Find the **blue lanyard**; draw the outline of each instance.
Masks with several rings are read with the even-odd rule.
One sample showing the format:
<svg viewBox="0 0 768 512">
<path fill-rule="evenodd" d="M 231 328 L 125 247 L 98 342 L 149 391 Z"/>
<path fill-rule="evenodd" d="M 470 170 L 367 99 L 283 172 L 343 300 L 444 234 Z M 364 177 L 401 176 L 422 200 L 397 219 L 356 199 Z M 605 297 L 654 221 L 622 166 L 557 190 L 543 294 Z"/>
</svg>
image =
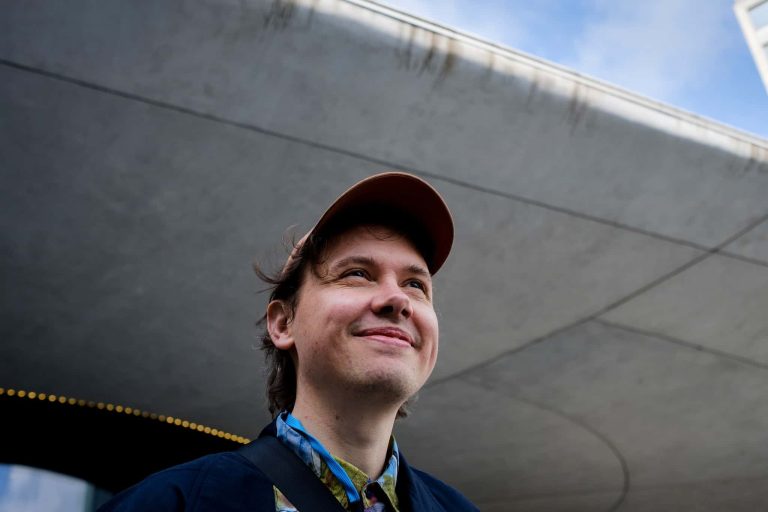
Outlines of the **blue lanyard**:
<svg viewBox="0 0 768 512">
<path fill-rule="evenodd" d="M 318 440 L 306 431 L 301 422 L 289 413 L 287 413 L 285 419 L 285 423 L 292 428 L 300 433 L 306 438 L 313 450 L 319 453 L 332 473 L 342 485 L 353 508 L 362 500 L 359 492 L 356 488 L 346 472 L 327 450 L 322 445 Z"/>
</svg>

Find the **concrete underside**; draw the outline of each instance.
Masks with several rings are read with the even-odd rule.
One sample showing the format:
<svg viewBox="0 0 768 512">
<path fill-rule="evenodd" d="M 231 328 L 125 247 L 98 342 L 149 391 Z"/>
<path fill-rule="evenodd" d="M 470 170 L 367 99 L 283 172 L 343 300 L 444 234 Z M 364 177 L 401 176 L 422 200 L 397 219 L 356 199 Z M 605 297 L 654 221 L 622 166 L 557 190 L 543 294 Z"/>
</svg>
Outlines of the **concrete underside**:
<svg viewBox="0 0 768 512">
<path fill-rule="evenodd" d="M 383 169 L 405 169 L 426 176 L 444 195 L 456 218 L 455 250 L 436 282 L 441 328 L 440 361 L 411 418 L 397 424 L 398 439 L 410 461 L 460 488 L 485 511 L 756 511 L 768 502 L 768 143 L 513 52 L 360 0 L 77 2 L 5 2 L 0 20 L 0 261 L 2 265 L 0 386 L 121 404 L 204 424 L 243 436 L 254 436 L 267 420 L 255 323 L 265 304 L 250 266 L 253 259 L 276 266 L 286 256 L 278 243 L 289 225 L 301 235 L 329 201 L 353 181 Z"/>
</svg>

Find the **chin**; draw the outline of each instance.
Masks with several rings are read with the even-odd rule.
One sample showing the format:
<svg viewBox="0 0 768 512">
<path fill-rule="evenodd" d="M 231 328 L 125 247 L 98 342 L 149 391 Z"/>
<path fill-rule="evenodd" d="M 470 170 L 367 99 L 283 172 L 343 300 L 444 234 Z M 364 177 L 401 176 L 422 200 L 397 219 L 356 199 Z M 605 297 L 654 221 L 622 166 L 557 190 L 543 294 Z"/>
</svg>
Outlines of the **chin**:
<svg viewBox="0 0 768 512">
<path fill-rule="evenodd" d="M 357 376 L 354 383 L 350 382 L 349 384 L 357 388 L 364 396 L 369 397 L 376 396 L 387 401 L 394 403 L 401 403 L 417 393 L 423 384 L 423 381 L 418 380 L 410 375 L 405 375 L 395 371 L 391 368 L 380 368 L 376 369 L 371 369 L 364 374 Z"/>
</svg>

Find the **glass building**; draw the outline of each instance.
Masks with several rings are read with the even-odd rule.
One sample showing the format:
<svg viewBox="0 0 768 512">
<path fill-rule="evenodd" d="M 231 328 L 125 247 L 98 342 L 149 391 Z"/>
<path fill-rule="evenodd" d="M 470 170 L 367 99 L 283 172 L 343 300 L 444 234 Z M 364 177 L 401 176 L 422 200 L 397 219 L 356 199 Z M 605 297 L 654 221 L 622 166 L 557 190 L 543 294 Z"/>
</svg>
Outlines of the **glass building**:
<svg viewBox="0 0 768 512">
<path fill-rule="evenodd" d="M 768 92 L 768 0 L 737 0 L 734 6 L 735 12 L 766 89 Z"/>
<path fill-rule="evenodd" d="M 103 503 L 111 497 L 112 493 L 99 488 L 83 480 L 59 473 L 21 465 L 4 464 L 0 463 L 0 511 L 27 512 L 45 511 L 52 512 L 93 512 Z"/>
</svg>

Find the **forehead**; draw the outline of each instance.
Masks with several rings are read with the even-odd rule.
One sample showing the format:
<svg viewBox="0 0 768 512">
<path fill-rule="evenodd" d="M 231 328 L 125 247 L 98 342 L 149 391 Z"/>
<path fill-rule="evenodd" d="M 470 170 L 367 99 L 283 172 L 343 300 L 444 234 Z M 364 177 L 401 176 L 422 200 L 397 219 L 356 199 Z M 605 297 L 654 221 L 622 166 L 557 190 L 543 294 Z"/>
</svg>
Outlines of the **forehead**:
<svg viewBox="0 0 768 512">
<path fill-rule="evenodd" d="M 340 232 L 329 239 L 321 255 L 319 264 L 331 264 L 335 261 L 351 256 L 371 256 L 375 253 L 376 259 L 393 260 L 402 260 L 409 265 L 416 265 L 426 269 L 427 265 L 422 255 L 408 236 L 389 227 L 378 225 L 359 225 Z"/>
</svg>

